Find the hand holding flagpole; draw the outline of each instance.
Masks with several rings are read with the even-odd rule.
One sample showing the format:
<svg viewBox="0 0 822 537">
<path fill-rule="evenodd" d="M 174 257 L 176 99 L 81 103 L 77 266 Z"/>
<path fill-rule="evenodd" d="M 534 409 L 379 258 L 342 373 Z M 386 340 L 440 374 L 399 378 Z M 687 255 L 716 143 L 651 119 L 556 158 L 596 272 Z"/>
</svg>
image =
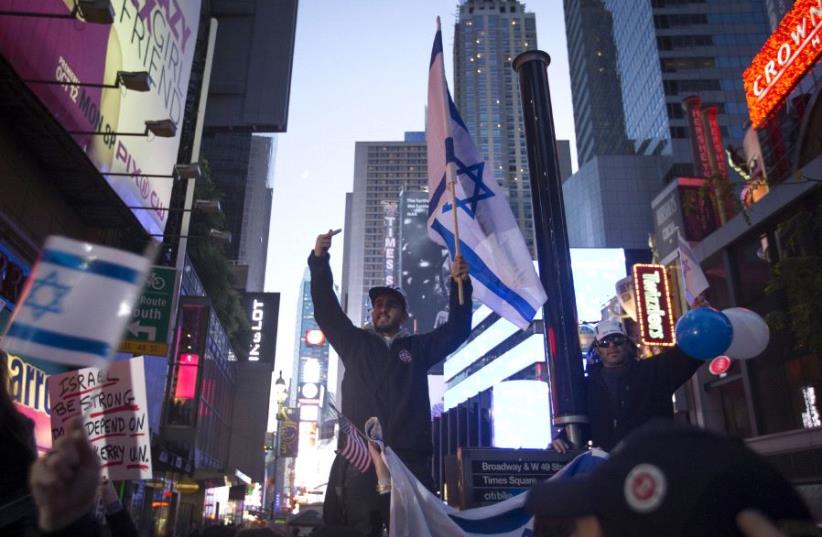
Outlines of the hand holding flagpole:
<svg viewBox="0 0 822 537">
<path fill-rule="evenodd" d="M 451 203 L 453 208 L 454 228 L 454 249 L 452 262 L 455 262 L 458 257 L 461 257 L 459 231 L 459 224 L 457 212 L 456 181 L 456 173 L 455 164 L 446 152 L 446 180 L 448 184 L 451 195 Z M 447 89 L 443 83 L 442 94 L 442 117 L 449 117 L 450 111 Z M 463 278 L 455 278 L 458 288 L 459 304 L 464 305 Z M 445 121 L 446 139 L 452 138 L 452 126 L 450 121 Z M 437 20 L 437 32 L 441 31 L 441 25 L 440 18 L 438 15 Z M 444 64 L 442 65 L 442 80 L 445 81 Z"/>
</svg>

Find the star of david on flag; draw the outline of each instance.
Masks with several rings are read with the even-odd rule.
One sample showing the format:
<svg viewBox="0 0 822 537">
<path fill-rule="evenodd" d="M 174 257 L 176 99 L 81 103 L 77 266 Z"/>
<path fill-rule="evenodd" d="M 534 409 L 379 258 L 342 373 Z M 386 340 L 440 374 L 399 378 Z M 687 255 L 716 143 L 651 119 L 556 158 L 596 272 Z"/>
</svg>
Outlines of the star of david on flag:
<svg viewBox="0 0 822 537">
<path fill-rule="evenodd" d="M 475 298 L 521 329 L 526 329 L 547 297 L 534 268 L 530 253 L 505 196 L 491 173 L 487 174 L 486 165 L 450 96 L 444 72 L 442 39 L 438 21 L 438 27 L 433 46 L 429 68 L 427 123 L 428 190 L 429 194 L 428 226 L 430 239 L 448 248 L 453 259 L 458 239 L 460 253 L 469 265 Z M 455 204 L 451 198 L 449 184 L 452 179 L 455 183 Z M 455 227 L 455 213 L 459 223 Z"/>
<path fill-rule="evenodd" d="M 150 263 L 148 258 L 119 250 L 60 237 L 49 237 L 34 268 L 2 342 L 5 351 L 25 357 L 83 367 L 103 367 L 112 358 L 132 312 L 133 305 L 139 297 Z"/>
</svg>

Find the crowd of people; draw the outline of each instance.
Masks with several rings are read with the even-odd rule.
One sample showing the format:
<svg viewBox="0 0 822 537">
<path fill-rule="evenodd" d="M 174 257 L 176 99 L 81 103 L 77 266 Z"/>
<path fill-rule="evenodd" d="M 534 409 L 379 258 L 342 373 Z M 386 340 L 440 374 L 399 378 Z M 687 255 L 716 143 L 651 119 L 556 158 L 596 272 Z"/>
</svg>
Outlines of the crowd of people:
<svg viewBox="0 0 822 537">
<path fill-rule="evenodd" d="M 525 507 L 535 515 L 534 537 L 684 537 L 707 536 L 782 537 L 821 535 L 807 507 L 788 481 L 740 441 L 710 431 L 672 424 L 671 396 L 702 364 L 675 347 L 650 360 L 637 360 L 635 346 L 619 321 L 603 321 L 596 329 L 595 346 L 602 361 L 590 370 L 585 382 L 593 445 L 610 452 L 608 460 L 586 475 L 538 484 L 528 494 Z M 404 294 L 396 288 L 378 287 L 371 290 L 372 322 L 364 328 L 355 327 L 343 312 L 334 293 L 328 253 L 335 231 L 320 235 L 309 257 L 316 320 L 346 367 L 342 385 L 343 414 L 363 431 L 374 417 L 382 426 L 380 438 L 395 451 L 419 482 L 433 491 L 427 370 L 465 342 L 471 330 L 471 288 L 468 264 L 459 256 L 453 261 L 449 321 L 428 334 L 408 334 L 401 327 L 408 314 Z M 37 458 L 31 421 L 17 412 L 8 389 L 6 367 L 0 367 L 0 457 L 5 463 L 0 479 L 0 534 L 10 536 L 87 537 L 105 534 L 93 514 L 99 501 L 103 507 L 107 535 L 137 537 L 137 529 L 109 481 L 100 479 L 100 465 L 79 419 L 68 421 L 66 433 L 42 456 Z M 324 525 L 310 533 L 320 537 L 375 537 L 385 535 L 390 521 L 391 476 L 374 441 L 367 444 L 373 463 L 364 474 L 339 455 L 333 463 L 324 506 Z M 246 537 L 283 535 L 281 529 L 214 527 L 191 533 L 197 537 Z M 560 431 L 549 448 L 562 453 L 574 448 Z"/>
</svg>

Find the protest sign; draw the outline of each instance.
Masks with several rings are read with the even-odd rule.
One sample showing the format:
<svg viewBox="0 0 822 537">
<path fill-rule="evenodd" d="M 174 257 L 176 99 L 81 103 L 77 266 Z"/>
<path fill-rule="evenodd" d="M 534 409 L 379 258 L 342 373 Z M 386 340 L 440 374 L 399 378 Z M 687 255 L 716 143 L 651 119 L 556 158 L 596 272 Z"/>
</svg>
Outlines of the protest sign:
<svg viewBox="0 0 822 537">
<path fill-rule="evenodd" d="M 114 362 L 106 369 L 86 368 L 51 376 L 48 382 L 52 413 L 52 433 L 54 441 L 65 433 L 66 424 L 72 417 L 81 416 L 84 428 L 95 453 L 99 458 L 103 475 L 113 480 L 138 479 L 150 479 L 152 475 L 150 440 L 147 412 L 147 403 L 143 357 Z"/>
</svg>

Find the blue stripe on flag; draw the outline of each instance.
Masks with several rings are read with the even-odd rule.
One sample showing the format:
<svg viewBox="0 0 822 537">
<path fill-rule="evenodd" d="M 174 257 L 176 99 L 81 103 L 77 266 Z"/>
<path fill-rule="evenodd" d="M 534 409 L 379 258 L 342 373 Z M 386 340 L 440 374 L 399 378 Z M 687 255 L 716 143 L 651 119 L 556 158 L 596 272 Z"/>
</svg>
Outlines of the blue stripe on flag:
<svg viewBox="0 0 822 537">
<path fill-rule="evenodd" d="M 460 248 L 461 254 L 470 265 L 470 274 L 496 295 L 513 307 L 525 320 L 532 320 L 536 313 L 535 309 L 524 299 L 514 291 L 507 287 L 491 270 L 483 261 L 464 241 L 460 241 Z M 431 225 L 433 229 L 441 235 L 453 255 L 454 249 L 454 235 L 438 221 L 434 219 Z"/>
<path fill-rule="evenodd" d="M 68 269 L 92 273 L 101 276 L 113 279 L 124 281 L 131 284 L 138 284 L 141 280 L 142 276 L 140 272 L 128 267 L 97 259 L 90 261 L 82 257 L 77 255 L 55 250 L 44 250 L 42 257 L 42 262 L 57 265 Z"/>
<path fill-rule="evenodd" d="M 443 47 L 442 42 L 441 31 L 438 30 L 436 33 L 434 42 L 431 54 L 429 70 L 434 63 L 437 55 L 443 53 Z"/>
<path fill-rule="evenodd" d="M 440 199 L 445 192 L 446 186 L 446 178 L 444 174 L 440 182 L 430 198 L 428 210 L 428 218 L 430 218 L 436 211 L 439 205 Z"/>
<path fill-rule="evenodd" d="M 49 346 L 69 351 L 80 352 L 100 356 L 104 358 L 109 358 L 111 348 L 108 343 L 101 341 L 67 335 L 43 329 L 28 325 L 16 322 L 8 329 L 7 336 L 23 340 L 27 340 L 40 345 Z"/>
<path fill-rule="evenodd" d="M 459 125 L 468 133 L 471 134 L 464 122 L 455 104 L 450 95 L 450 91 L 447 91 L 449 104 L 450 115 L 453 120 Z"/>
<path fill-rule="evenodd" d="M 519 507 L 492 517 L 479 519 L 467 519 L 452 515 L 448 516 L 465 532 L 483 535 L 492 535 L 512 532 L 525 526 L 533 516 L 522 507 Z"/>
</svg>

